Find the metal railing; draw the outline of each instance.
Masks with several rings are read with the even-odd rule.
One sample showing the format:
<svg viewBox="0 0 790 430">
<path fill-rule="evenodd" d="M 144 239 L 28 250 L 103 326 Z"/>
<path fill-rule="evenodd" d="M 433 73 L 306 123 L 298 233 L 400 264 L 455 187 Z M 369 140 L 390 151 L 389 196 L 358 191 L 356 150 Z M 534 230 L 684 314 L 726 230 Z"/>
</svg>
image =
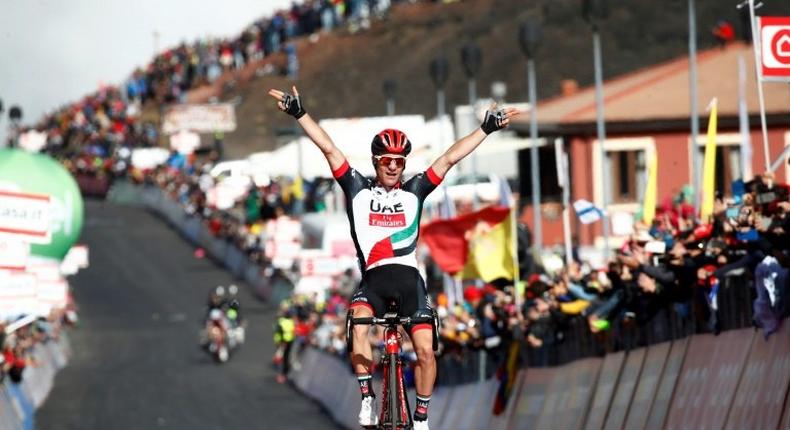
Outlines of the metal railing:
<svg viewBox="0 0 790 430">
<path fill-rule="evenodd" d="M 608 353 L 638 348 L 703 333 L 713 333 L 744 328 L 752 326 L 753 302 L 756 296 L 751 276 L 743 271 L 732 273 L 721 280 L 716 302 L 715 320 L 711 319 L 711 310 L 705 300 L 706 289 L 694 289 L 691 301 L 670 303 L 656 312 L 654 316 L 641 325 L 635 319 L 623 318 L 621 313 L 611 320 L 611 329 L 597 333 L 591 333 L 586 318 L 579 316 L 569 317 L 557 332 L 555 343 L 537 348 L 526 345 L 522 336 L 515 335 L 512 342 L 519 342 L 520 356 L 519 367 L 540 367 L 560 365 L 587 357 L 600 357 Z M 492 377 L 506 359 L 509 341 L 496 348 L 485 349 L 466 346 L 446 348 L 445 353 L 438 357 L 437 385 L 454 385 L 478 381 Z"/>
</svg>

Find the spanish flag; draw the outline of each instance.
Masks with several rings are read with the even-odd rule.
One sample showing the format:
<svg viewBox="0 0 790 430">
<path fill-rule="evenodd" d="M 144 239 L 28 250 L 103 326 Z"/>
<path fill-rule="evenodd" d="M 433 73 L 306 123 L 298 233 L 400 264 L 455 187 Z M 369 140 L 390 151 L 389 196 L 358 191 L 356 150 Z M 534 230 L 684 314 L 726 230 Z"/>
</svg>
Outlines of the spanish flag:
<svg viewBox="0 0 790 430">
<path fill-rule="evenodd" d="M 514 280 L 514 259 L 512 251 L 513 231 L 512 225 L 513 221 L 512 211 L 508 207 L 508 214 L 504 219 L 496 224 L 489 224 L 485 222 L 480 222 L 468 233 L 468 246 L 469 252 L 466 264 L 461 275 L 462 279 L 481 279 L 486 282 L 501 278 Z"/>
<path fill-rule="evenodd" d="M 704 224 L 708 222 L 713 213 L 713 209 L 715 190 L 715 175 L 716 153 L 717 121 L 717 99 L 715 97 L 709 105 L 710 112 L 705 150 L 703 172 L 702 199 L 700 210 L 700 218 Z"/>
<path fill-rule="evenodd" d="M 500 278 L 513 279 L 515 275 L 515 266 L 512 246 L 513 236 L 513 217 L 511 209 L 505 206 L 490 206 L 479 211 L 451 219 L 434 221 L 422 227 L 422 239 L 429 248 L 432 258 L 442 270 L 453 275 L 458 274 L 467 279 L 482 279 L 487 282 Z"/>
</svg>

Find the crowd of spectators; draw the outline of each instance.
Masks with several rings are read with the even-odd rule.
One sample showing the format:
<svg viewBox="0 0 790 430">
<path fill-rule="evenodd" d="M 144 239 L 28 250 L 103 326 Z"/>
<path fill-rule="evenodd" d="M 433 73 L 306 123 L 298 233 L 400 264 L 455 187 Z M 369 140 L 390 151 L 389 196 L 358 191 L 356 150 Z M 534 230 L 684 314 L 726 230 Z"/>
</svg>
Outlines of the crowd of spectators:
<svg viewBox="0 0 790 430">
<path fill-rule="evenodd" d="M 140 120 L 143 107 L 150 104 L 158 108 L 170 103 L 183 102 L 188 91 L 214 82 L 224 73 L 239 69 L 273 54 L 294 49 L 288 44 L 294 39 L 344 27 L 352 31 L 367 28 L 372 19 L 383 19 L 392 5 L 417 0 L 307 0 L 300 2 L 293 2 L 289 8 L 277 11 L 270 16 L 258 19 L 233 38 L 207 38 L 162 50 L 145 66 L 134 70 L 121 86 L 106 86 L 76 102 L 64 106 L 43 117 L 35 126 L 21 128 L 12 133 L 11 139 L 32 128 L 46 134 L 45 152 L 66 156 L 73 164 L 72 171 L 103 176 L 116 164 L 106 159 L 121 158 L 120 170 L 125 168 L 131 148 L 155 146 L 159 143 L 159 132 L 153 122 Z"/>
<path fill-rule="evenodd" d="M 65 309 L 54 310 L 46 317 L 40 317 L 13 330 L 7 330 L 13 321 L 5 322 L 0 321 L 0 384 L 6 377 L 13 383 L 17 384 L 22 382 L 25 374 L 25 369 L 29 367 L 35 368 L 38 364 L 35 358 L 34 351 L 37 346 L 45 344 L 51 341 L 58 341 L 65 327 L 76 324 L 76 312 L 72 304 Z"/>
<path fill-rule="evenodd" d="M 497 282 L 481 286 L 472 283 L 464 288 L 463 300 L 451 303 L 441 291 L 431 291 L 441 318 L 442 356 L 461 361 L 473 351 L 485 351 L 493 363 L 500 362 L 510 341 L 523 341 L 531 351 L 532 364 L 543 365 L 557 363 L 556 349 L 578 338 L 580 322 L 585 334 L 601 345 L 600 351 L 625 345 L 617 339 L 630 328 L 648 327 L 659 317 L 682 321 L 695 331 L 719 332 L 727 315 L 719 300 L 724 290 L 739 288 L 752 306 L 749 323 L 762 328 L 766 336 L 777 329 L 780 320 L 789 313 L 788 286 L 790 210 L 787 184 L 776 184 L 771 174 L 762 175 L 747 183 L 731 198 L 717 197 L 713 219 L 698 222 L 693 206 L 682 195 L 661 205 L 651 225 L 635 224 L 634 233 L 603 268 L 577 261 L 554 273 L 524 273 L 523 282 Z M 233 40 L 205 40 L 163 51 L 146 67 L 135 71 L 122 89 L 107 87 L 44 118 L 36 128 L 48 134 L 45 151 L 56 154 L 74 174 L 129 176 L 132 180 L 161 188 L 169 197 L 181 203 L 187 213 L 201 218 L 215 236 L 233 243 L 266 271 L 271 262 L 265 250 L 267 223 L 285 215 L 296 217 L 307 211 L 322 211 L 332 206 L 331 181 L 319 180 L 310 182 L 285 178 L 260 186 L 252 184 L 230 209 L 217 210 L 211 201 L 211 191 L 219 180 L 208 173 L 218 160 L 217 153 L 187 157 L 174 152 L 165 164 L 147 171 L 132 168 L 129 157 L 133 148 L 156 146 L 160 138 L 154 125 L 140 120 L 142 105 L 150 101 L 158 105 L 181 101 L 186 91 L 216 80 L 221 74 L 278 52 L 293 38 L 348 25 L 350 29 L 364 28 L 373 16 L 384 16 L 394 0 L 309 0 L 254 23 Z M 337 355 L 345 354 L 343 321 L 354 282 L 351 274 L 344 274 L 329 289 L 326 297 L 295 296 L 283 305 L 297 316 L 297 337 Z M 15 351 L 29 346 L 36 329 L 28 337 L 18 335 L 8 352 L 3 369 L 26 362 Z M 735 274 L 744 282 L 730 284 L 724 281 Z M 382 341 L 372 329 L 371 342 Z M 407 342 L 404 353 L 414 359 Z M 650 341 L 642 337 L 636 344 Z"/>
<path fill-rule="evenodd" d="M 345 26 L 352 32 L 369 27 L 372 19 L 385 17 L 391 5 L 403 0 L 306 0 L 300 3 L 293 2 L 289 9 L 276 11 L 272 16 L 258 19 L 246 28 L 237 37 L 229 39 L 204 39 L 189 45 L 184 43 L 172 49 L 168 49 L 157 55 L 149 65 L 134 72 L 126 84 L 126 93 L 129 99 L 154 100 L 161 104 L 183 101 L 185 94 L 191 89 L 214 82 L 225 72 L 244 68 L 248 64 L 260 60 L 270 55 L 285 51 L 292 40 L 298 37 L 308 36 Z"/>
<path fill-rule="evenodd" d="M 521 289 L 506 281 L 479 286 L 468 284 L 459 303 L 449 303 L 445 293 L 434 291 L 431 298 L 441 318 L 440 382 L 450 382 L 465 378 L 441 378 L 454 367 L 478 375 L 479 352 L 483 352 L 487 359 L 483 367 L 488 376 L 503 362 L 511 341 L 523 342 L 530 366 L 543 366 L 592 355 L 640 346 L 692 334 L 753 326 L 761 329 L 766 338 L 777 330 L 782 319 L 790 314 L 790 242 L 786 233 L 790 230 L 788 186 L 774 183 L 772 174 L 764 174 L 745 184 L 743 193 L 730 198 L 717 195 L 712 222 L 702 224 L 696 220 L 694 208 L 683 194 L 662 203 L 652 224 L 636 223 L 634 232 L 604 267 L 592 267 L 589 263 L 576 261 L 552 273 L 541 271 L 526 274 Z M 345 355 L 344 320 L 350 290 L 342 291 L 339 280 L 324 297 L 295 297 L 297 320 L 310 322 L 302 340 L 340 356 Z M 382 334 L 372 331 L 370 341 L 380 347 Z M 406 341 L 403 354 L 413 362 L 413 352 Z M 469 367 L 470 357 L 477 363 Z"/>
</svg>

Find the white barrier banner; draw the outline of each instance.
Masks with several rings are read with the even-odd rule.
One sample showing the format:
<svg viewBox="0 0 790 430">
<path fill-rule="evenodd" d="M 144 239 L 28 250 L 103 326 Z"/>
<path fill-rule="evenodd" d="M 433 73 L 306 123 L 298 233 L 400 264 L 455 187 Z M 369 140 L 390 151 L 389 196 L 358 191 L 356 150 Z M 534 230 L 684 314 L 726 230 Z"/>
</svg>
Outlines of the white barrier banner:
<svg viewBox="0 0 790 430">
<path fill-rule="evenodd" d="M 54 282 L 62 280 L 60 269 L 60 264 L 56 262 L 51 262 L 35 261 L 29 263 L 27 271 L 34 275 L 37 280 L 47 282 Z"/>
<path fill-rule="evenodd" d="M 0 320 L 13 318 L 33 312 L 37 305 L 37 296 L 36 279 L 33 275 L 22 272 L 4 272 L 0 274 Z"/>
<path fill-rule="evenodd" d="M 175 133 L 182 130 L 189 130 L 201 133 L 212 133 L 217 131 L 226 132 L 230 132 L 236 130 L 236 122 L 234 106 L 230 104 L 225 103 L 223 104 L 188 104 L 174 105 L 166 108 L 164 115 L 162 128 L 164 133 L 169 134 Z"/>
<path fill-rule="evenodd" d="M 89 267 L 89 253 L 87 245 L 75 245 L 71 247 L 61 263 L 61 272 L 65 275 L 70 275 L 76 273 L 80 269 L 84 269 Z M 62 269 L 67 268 L 67 271 Z M 73 273 L 66 273 L 68 272 L 75 272 Z"/>
<path fill-rule="evenodd" d="M 51 239 L 51 197 L 47 195 L 0 190 L 0 235 L 39 244 L 48 244 Z"/>
<path fill-rule="evenodd" d="M 64 308 L 67 304 L 68 284 L 64 279 L 59 281 L 39 281 L 36 296 L 37 302 L 36 313 L 40 316 L 47 316 L 52 309 Z"/>
<path fill-rule="evenodd" d="M 27 266 L 30 253 L 30 244 L 26 242 L 18 240 L 2 237 L 0 237 L 0 269 L 20 270 L 24 270 Z"/>
<path fill-rule="evenodd" d="M 299 258 L 302 249 L 301 240 L 301 223 L 284 216 L 271 221 L 267 225 L 267 235 L 270 239 L 266 241 L 265 251 L 266 255 L 272 260 L 272 264 L 276 267 L 285 269 L 291 267 L 295 260 Z"/>
</svg>

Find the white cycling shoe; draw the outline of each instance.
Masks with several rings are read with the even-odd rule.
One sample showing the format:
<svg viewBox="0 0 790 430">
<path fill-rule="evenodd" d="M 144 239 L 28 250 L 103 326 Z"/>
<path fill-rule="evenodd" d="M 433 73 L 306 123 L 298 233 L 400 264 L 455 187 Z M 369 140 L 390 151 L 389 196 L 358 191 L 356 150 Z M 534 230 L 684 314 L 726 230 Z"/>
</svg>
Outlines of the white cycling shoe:
<svg viewBox="0 0 790 430">
<path fill-rule="evenodd" d="M 362 399 L 361 406 L 359 414 L 358 419 L 359 424 L 364 427 L 370 427 L 377 426 L 379 422 L 379 419 L 377 411 L 377 405 L 373 396 L 367 396 Z"/>
<path fill-rule="evenodd" d="M 418 421 L 416 420 L 412 422 L 414 423 L 413 430 L 429 430 L 428 422 L 427 420 L 423 421 Z"/>
</svg>

